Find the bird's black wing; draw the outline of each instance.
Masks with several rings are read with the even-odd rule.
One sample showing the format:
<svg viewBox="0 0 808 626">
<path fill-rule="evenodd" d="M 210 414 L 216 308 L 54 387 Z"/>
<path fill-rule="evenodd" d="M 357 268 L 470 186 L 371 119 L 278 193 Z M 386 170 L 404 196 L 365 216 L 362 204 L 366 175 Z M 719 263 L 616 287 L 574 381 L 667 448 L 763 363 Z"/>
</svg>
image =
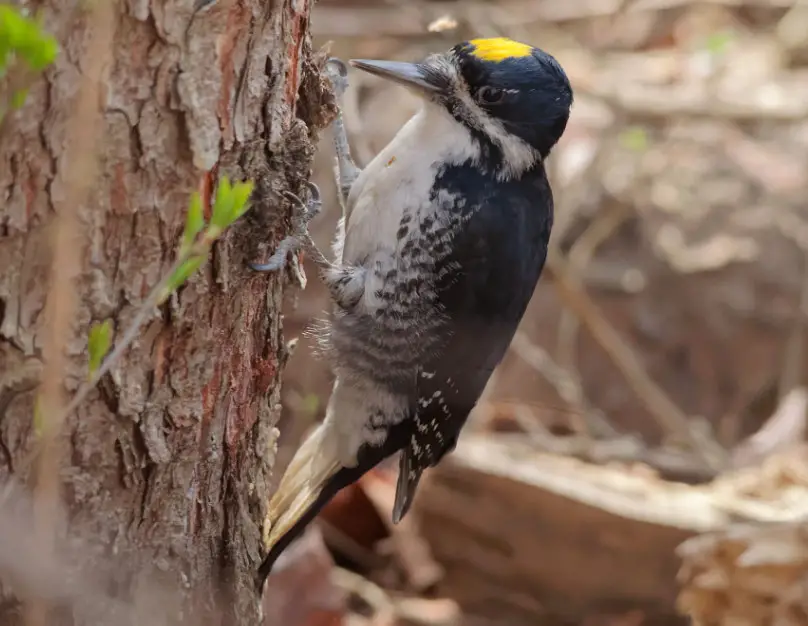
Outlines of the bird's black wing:
<svg viewBox="0 0 808 626">
<path fill-rule="evenodd" d="M 484 179 L 468 188 L 474 177 L 461 166 L 447 170 L 441 183 L 445 188 L 459 187 L 457 195 L 466 199 L 465 209 L 470 211 L 469 216 L 450 243 L 451 250 L 444 262 L 449 269 L 438 282 L 438 302 L 446 317 L 439 349 L 423 363 L 418 372 L 416 397 L 412 407 L 410 438 L 400 457 L 399 477 L 393 520 L 398 522 L 409 510 L 423 470 L 436 464 L 455 447 L 460 431 L 483 391 L 493 371 L 504 356 L 528 304 L 545 263 L 553 216 L 552 196 L 543 168 L 538 168 L 535 175 L 507 183 Z"/>
</svg>

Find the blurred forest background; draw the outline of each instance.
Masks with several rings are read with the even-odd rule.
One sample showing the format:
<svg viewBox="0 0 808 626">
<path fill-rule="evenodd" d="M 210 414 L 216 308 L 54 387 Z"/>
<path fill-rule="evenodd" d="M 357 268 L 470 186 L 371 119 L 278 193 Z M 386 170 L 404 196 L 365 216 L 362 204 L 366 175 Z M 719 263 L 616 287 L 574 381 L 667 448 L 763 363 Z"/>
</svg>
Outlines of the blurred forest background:
<svg viewBox="0 0 808 626">
<path fill-rule="evenodd" d="M 427 475 L 411 517 L 396 528 L 389 525 L 395 466 L 380 469 L 340 495 L 272 573 L 265 602 L 270 620 L 285 626 L 351 625 L 508 626 L 551 624 L 634 626 L 648 624 L 808 625 L 808 468 L 804 442 L 806 408 L 805 325 L 808 302 L 808 4 L 784 0 L 520 0 L 436 2 L 320 0 L 311 13 L 313 38 L 341 58 L 417 59 L 470 37 L 507 35 L 543 48 L 559 58 L 573 82 L 576 98 L 569 128 L 549 161 L 557 211 L 551 257 L 520 331 L 453 454 Z M 306 429 L 322 416 L 330 388 L 330 374 L 313 356 L 304 329 L 326 307 L 326 295 L 311 267 L 306 290 L 288 290 L 284 327 L 287 338 L 300 337 L 285 374 L 278 477 Z M 403 89 L 353 71 L 344 113 L 356 159 L 365 165 L 415 111 L 418 103 Z M 311 229 L 320 245 L 329 244 L 337 217 L 330 133 L 321 142 L 314 179 L 329 201 Z"/>
</svg>

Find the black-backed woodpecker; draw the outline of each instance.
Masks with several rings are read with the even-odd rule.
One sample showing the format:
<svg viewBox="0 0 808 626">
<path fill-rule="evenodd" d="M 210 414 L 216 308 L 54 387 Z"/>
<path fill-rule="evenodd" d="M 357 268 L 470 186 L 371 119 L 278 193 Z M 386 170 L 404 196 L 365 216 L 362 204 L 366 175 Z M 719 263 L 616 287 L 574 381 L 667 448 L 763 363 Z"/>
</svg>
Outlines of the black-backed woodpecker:
<svg viewBox="0 0 808 626">
<path fill-rule="evenodd" d="M 333 247 L 335 261 L 328 261 L 312 242 L 305 224 L 316 213 L 317 192 L 308 207 L 301 204 L 298 233 L 284 241 L 270 263 L 253 268 L 260 270 L 280 269 L 290 247 L 304 247 L 316 262 L 333 299 L 329 319 L 318 338 L 336 377 L 324 419 L 297 451 L 270 503 L 263 533 L 267 555 L 257 574 L 261 586 L 279 555 L 339 490 L 350 484 L 385 459 L 399 452 L 399 474 L 392 518 L 398 523 L 411 506 L 421 475 L 454 448 L 463 425 L 509 345 L 533 293 L 545 263 L 553 219 L 553 201 L 544 162 L 566 128 L 573 99 L 571 85 L 561 65 L 546 51 L 505 38 L 468 40 L 418 63 L 352 60 L 353 67 L 398 83 L 420 96 L 424 105 L 361 172 L 353 163 L 340 116 L 335 123 L 338 184 L 343 210 Z M 330 66 L 338 97 L 345 88 L 346 67 L 334 59 Z"/>
</svg>

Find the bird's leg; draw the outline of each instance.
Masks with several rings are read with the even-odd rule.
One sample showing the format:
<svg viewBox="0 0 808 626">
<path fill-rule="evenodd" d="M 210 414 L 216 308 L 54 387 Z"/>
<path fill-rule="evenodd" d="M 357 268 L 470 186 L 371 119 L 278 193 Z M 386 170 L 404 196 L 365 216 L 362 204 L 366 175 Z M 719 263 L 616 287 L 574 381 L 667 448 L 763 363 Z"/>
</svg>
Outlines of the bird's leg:
<svg viewBox="0 0 808 626">
<path fill-rule="evenodd" d="M 284 192 L 284 196 L 292 202 L 292 225 L 291 234 L 282 240 L 277 249 L 267 262 L 263 264 L 250 263 L 250 267 L 255 271 L 266 272 L 278 271 L 284 267 L 289 253 L 302 249 L 306 251 L 321 271 L 329 269 L 332 265 L 325 257 L 313 241 L 308 231 L 308 223 L 320 212 L 322 204 L 319 189 L 314 183 L 307 183 L 311 197 L 308 203 L 304 203 L 299 197 L 290 192 Z"/>
<path fill-rule="evenodd" d="M 347 70 L 345 63 L 336 57 L 332 57 L 327 61 L 326 70 L 334 90 L 337 106 L 337 115 L 332 125 L 336 156 L 336 178 L 339 195 L 344 214 L 346 201 L 352 185 L 361 172 L 361 169 L 357 167 L 352 157 L 342 114 L 344 94 L 348 87 Z"/>
<path fill-rule="evenodd" d="M 349 308 L 355 305 L 364 292 L 364 268 L 334 264 L 324 256 L 312 239 L 308 229 L 308 223 L 321 211 L 321 201 L 319 189 L 314 183 L 308 182 L 311 197 L 308 203 L 304 203 L 294 194 L 286 191 L 285 196 L 293 203 L 292 216 L 292 233 L 282 240 L 275 252 L 265 264 L 249 264 L 256 271 L 264 272 L 277 271 L 284 267 L 289 253 L 303 249 L 310 257 L 317 267 L 321 278 L 328 288 L 334 301 L 342 308 Z"/>
<path fill-rule="evenodd" d="M 328 288 L 335 303 L 344 309 L 351 308 L 363 296 L 365 270 L 360 267 L 344 266 L 340 263 L 345 232 L 345 209 L 347 196 L 353 183 L 361 172 L 352 159 L 339 103 L 347 87 L 347 69 L 344 63 L 336 58 L 330 58 L 327 64 L 327 71 L 337 97 L 338 113 L 333 125 L 337 162 L 337 184 L 339 198 L 343 213 L 337 227 L 335 250 L 337 254 L 337 263 L 330 262 L 314 243 L 308 230 L 308 223 L 322 210 L 321 195 L 317 186 L 309 182 L 310 199 L 307 204 L 291 193 L 286 191 L 285 196 L 293 203 L 292 216 L 292 233 L 281 242 L 275 252 L 265 264 L 250 264 L 251 269 L 264 272 L 277 271 L 285 266 L 289 253 L 303 249 L 318 267 L 320 276 Z"/>
</svg>

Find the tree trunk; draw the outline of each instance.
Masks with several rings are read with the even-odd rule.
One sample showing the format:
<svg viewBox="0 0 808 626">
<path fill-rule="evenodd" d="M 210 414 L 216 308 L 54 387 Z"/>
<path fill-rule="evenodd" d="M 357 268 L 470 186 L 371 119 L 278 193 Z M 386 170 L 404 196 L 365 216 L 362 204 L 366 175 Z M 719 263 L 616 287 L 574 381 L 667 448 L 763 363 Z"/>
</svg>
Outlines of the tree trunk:
<svg viewBox="0 0 808 626">
<path fill-rule="evenodd" d="M 315 133 L 329 121 L 334 102 L 320 72 L 323 60 L 312 52 L 308 29 L 311 0 L 214 0 L 195 13 L 191 0 L 65 2 L 43 1 L 44 28 L 59 39 L 59 59 L 31 89 L 25 106 L 2 122 L 0 133 L 0 488 L 0 585 L 0 624 L 36 619 L 31 602 L 58 610 L 58 624 L 257 624 L 259 600 L 253 577 L 262 555 L 261 529 L 274 457 L 281 377 L 286 355 L 280 312 L 284 275 L 252 273 L 244 263 L 262 259 L 287 231 L 290 206 L 281 191 L 300 193 L 310 173 Z M 191 191 L 200 190 L 207 211 L 218 178 L 226 173 L 232 180 L 255 180 L 251 210 L 215 244 L 207 264 L 147 320 L 129 351 L 62 426 L 53 446 L 29 463 L 40 433 L 35 428 L 35 402 L 51 413 L 66 403 L 87 375 L 87 336 L 91 323 L 111 317 L 116 339 L 129 326 L 145 296 L 173 264 Z M 50 525 L 55 551 L 43 552 L 42 535 L 34 535 L 22 497 L 12 501 L 11 482 L 46 500 L 49 475 L 64 523 Z M 35 507 L 31 513 L 37 521 L 44 513 Z"/>
</svg>

